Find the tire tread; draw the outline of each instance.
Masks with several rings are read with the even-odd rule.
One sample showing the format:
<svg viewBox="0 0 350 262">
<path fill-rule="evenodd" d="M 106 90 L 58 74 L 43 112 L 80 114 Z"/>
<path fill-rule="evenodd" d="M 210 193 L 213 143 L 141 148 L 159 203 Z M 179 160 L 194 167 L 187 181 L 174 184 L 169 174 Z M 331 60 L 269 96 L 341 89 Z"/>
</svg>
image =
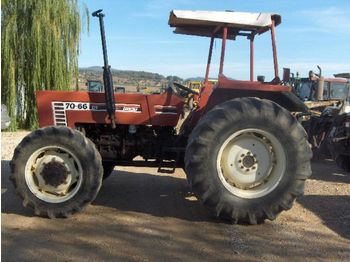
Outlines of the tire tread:
<svg viewBox="0 0 350 262">
<path fill-rule="evenodd" d="M 22 203 L 24 207 L 31 207 L 34 211 L 35 215 L 49 217 L 49 218 L 68 217 L 73 214 L 82 210 L 90 203 L 94 200 L 101 186 L 103 169 L 102 168 L 102 160 L 100 155 L 92 141 L 85 137 L 81 132 L 65 127 L 50 126 L 48 127 L 37 129 L 26 136 L 15 149 L 13 157 L 10 163 L 11 172 L 10 179 L 15 188 L 17 194 L 23 199 Z M 47 204 L 43 201 L 38 201 L 34 195 L 28 193 L 23 182 L 22 183 L 24 174 L 21 174 L 20 170 L 23 165 L 23 155 L 32 150 L 32 146 L 41 141 L 42 141 L 50 137 L 54 137 L 59 141 L 62 139 L 68 139 L 75 142 L 80 146 L 78 150 L 84 153 L 88 164 L 93 172 L 95 174 L 88 174 L 92 177 L 85 178 L 91 180 L 91 185 L 85 189 L 80 198 L 75 201 L 70 203 L 65 206 L 60 206 L 56 208 L 49 204 Z"/>
<path fill-rule="evenodd" d="M 193 191 L 204 205 L 216 215 L 230 220 L 234 223 L 242 223 L 255 224 L 263 222 L 265 219 L 274 220 L 281 211 L 290 209 L 294 202 L 295 198 L 303 194 L 305 181 L 311 174 L 310 160 L 312 155 L 306 136 L 306 132 L 292 115 L 288 111 L 272 101 L 256 98 L 242 98 L 230 100 L 215 107 L 202 118 L 192 132 L 189 138 L 185 156 L 185 168 L 186 174 Z M 218 189 L 210 182 L 207 163 L 210 152 L 208 146 L 219 130 L 223 128 L 224 123 L 228 121 L 233 122 L 247 114 L 257 118 L 261 117 L 275 121 L 285 126 L 291 138 L 295 143 L 294 147 L 297 154 L 297 162 L 295 166 L 294 182 L 285 190 L 280 199 L 278 199 L 272 204 L 258 206 L 255 210 L 251 209 L 246 209 L 238 204 L 233 206 L 225 202 L 223 195 L 230 193 L 226 190 Z"/>
</svg>

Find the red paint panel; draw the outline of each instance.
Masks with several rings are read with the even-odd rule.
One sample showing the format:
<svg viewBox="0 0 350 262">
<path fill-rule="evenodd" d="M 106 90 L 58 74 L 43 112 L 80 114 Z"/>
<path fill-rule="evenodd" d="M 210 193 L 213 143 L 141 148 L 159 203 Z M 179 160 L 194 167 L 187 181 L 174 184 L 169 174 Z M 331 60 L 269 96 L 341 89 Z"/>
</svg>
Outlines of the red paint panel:
<svg viewBox="0 0 350 262">
<path fill-rule="evenodd" d="M 205 107 L 210 96 L 214 87 L 210 82 L 205 82 L 201 89 L 199 99 L 198 97 L 199 103 L 199 109 L 203 109 Z"/>
<path fill-rule="evenodd" d="M 51 100 L 53 96 L 51 91 L 37 91 L 36 93 L 37 113 L 38 111 L 39 126 L 42 127 L 47 126 L 54 125 L 53 112 L 52 107 Z"/>
<path fill-rule="evenodd" d="M 242 89 L 252 90 L 267 91 L 279 92 L 284 91 L 284 92 L 289 91 L 291 91 L 291 88 L 286 86 L 263 83 L 256 81 L 250 81 L 232 80 L 227 78 L 223 75 L 220 75 L 219 78 L 218 84 L 218 88 Z"/>
<path fill-rule="evenodd" d="M 131 109 L 138 106 L 142 107 L 140 112 L 135 112 L 117 111 L 116 116 L 117 124 L 150 125 L 148 124 L 158 125 L 176 125 L 183 107 L 183 103 L 182 99 L 167 92 L 159 95 L 129 94 L 115 94 L 115 100 L 117 105 L 122 104 L 121 108 Z M 98 105 L 104 106 L 104 94 L 102 93 L 85 92 L 81 91 L 76 92 L 64 91 L 37 91 L 37 103 L 40 127 L 51 125 L 54 125 L 54 114 L 52 106 L 52 102 L 67 102 L 90 103 L 89 106 Z M 106 111 L 81 110 L 73 110 L 68 107 L 65 111 L 67 126 L 74 127 L 76 123 L 111 123 L 109 122 Z M 162 114 L 156 114 L 154 108 L 155 105 L 175 106 L 178 113 L 174 115 Z"/>
<path fill-rule="evenodd" d="M 147 95 L 147 99 L 149 107 L 150 117 L 151 124 L 155 126 L 176 126 L 178 122 L 180 115 L 183 115 L 184 102 L 182 98 L 176 95 L 171 92 L 165 92 L 158 95 Z"/>
</svg>

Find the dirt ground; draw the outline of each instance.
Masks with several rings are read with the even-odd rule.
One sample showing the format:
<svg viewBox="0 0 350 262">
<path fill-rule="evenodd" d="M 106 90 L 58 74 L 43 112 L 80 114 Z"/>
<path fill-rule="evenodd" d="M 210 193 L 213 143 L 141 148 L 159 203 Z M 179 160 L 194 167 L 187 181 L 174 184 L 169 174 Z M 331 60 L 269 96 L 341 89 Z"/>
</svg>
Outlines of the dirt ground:
<svg viewBox="0 0 350 262">
<path fill-rule="evenodd" d="M 212 217 L 190 192 L 183 171 L 179 170 L 174 174 L 158 174 L 154 168 L 117 168 L 109 179 L 105 181 L 97 198 L 84 212 L 67 219 L 50 219 L 35 217 L 32 211 L 24 208 L 9 181 L 9 163 L 14 148 L 26 133 L 2 133 L 1 146 L 2 153 L 1 168 L 1 217 L 2 229 L 1 258 L 6 261 L 184 261 L 350 261 L 350 174 L 342 171 L 331 161 L 313 162 L 313 175 L 307 182 L 304 196 L 299 199 L 291 210 L 283 213 L 274 221 L 255 226 L 232 225 Z"/>
</svg>

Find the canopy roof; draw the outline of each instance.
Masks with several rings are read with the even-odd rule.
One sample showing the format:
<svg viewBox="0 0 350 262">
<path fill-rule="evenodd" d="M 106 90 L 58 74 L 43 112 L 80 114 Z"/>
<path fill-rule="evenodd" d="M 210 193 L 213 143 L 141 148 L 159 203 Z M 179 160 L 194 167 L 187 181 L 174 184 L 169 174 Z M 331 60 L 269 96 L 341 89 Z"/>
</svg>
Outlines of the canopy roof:
<svg viewBox="0 0 350 262">
<path fill-rule="evenodd" d="M 218 30 L 226 25 L 228 28 L 228 32 L 227 39 L 234 39 L 238 35 L 249 36 L 252 34 L 260 34 L 269 30 L 273 19 L 275 22 L 275 27 L 281 23 L 281 16 L 273 13 L 252 13 L 244 12 L 222 11 L 197 11 L 177 10 L 173 10 L 170 14 L 168 23 L 171 27 L 175 27 L 174 33 L 192 35 L 222 38 L 222 30 Z"/>
</svg>

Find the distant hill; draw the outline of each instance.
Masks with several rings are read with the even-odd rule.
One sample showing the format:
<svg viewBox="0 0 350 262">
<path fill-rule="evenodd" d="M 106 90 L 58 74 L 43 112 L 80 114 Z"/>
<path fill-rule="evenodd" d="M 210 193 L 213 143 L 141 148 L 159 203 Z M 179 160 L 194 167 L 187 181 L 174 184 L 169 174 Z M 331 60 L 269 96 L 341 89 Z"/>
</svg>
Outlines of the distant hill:
<svg viewBox="0 0 350 262">
<path fill-rule="evenodd" d="M 79 71 L 91 71 L 102 72 L 103 70 L 102 71 L 102 66 L 90 66 L 92 67 L 87 67 L 79 68 Z"/>
<path fill-rule="evenodd" d="M 189 77 L 191 78 L 188 78 L 184 81 L 204 81 L 204 77 Z"/>
<path fill-rule="evenodd" d="M 167 84 L 172 81 L 183 82 L 182 78 L 175 76 L 168 76 L 166 77 L 160 74 L 156 73 L 142 71 L 124 70 L 112 69 L 111 70 L 113 78 L 114 85 L 119 85 L 127 87 L 135 87 L 146 88 L 150 87 L 159 88 L 169 85 Z M 79 87 L 83 90 L 85 87 L 85 83 L 89 80 L 102 80 L 103 70 L 101 66 L 90 66 L 92 67 L 79 68 Z"/>
<path fill-rule="evenodd" d="M 157 73 L 146 72 L 144 71 L 123 70 L 114 69 L 112 68 L 111 70 L 113 77 L 126 78 L 134 79 L 136 78 L 141 79 L 158 80 L 167 79 L 164 76 Z M 92 67 L 80 68 L 79 69 L 79 74 L 84 75 L 94 75 L 97 77 L 102 77 L 103 70 L 102 67 L 98 66 L 90 66 Z"/>
<path fill-rule="evenodd" d="M 204 77 L 192 77 L 188 78 L 184 80 L 185 82 L 190 81 L 199 81 L 204 82 L 205 77 L 204 79 Z M 217 78 L 209 78 L 209 80 L 217 80 Z"/>
</svg>

